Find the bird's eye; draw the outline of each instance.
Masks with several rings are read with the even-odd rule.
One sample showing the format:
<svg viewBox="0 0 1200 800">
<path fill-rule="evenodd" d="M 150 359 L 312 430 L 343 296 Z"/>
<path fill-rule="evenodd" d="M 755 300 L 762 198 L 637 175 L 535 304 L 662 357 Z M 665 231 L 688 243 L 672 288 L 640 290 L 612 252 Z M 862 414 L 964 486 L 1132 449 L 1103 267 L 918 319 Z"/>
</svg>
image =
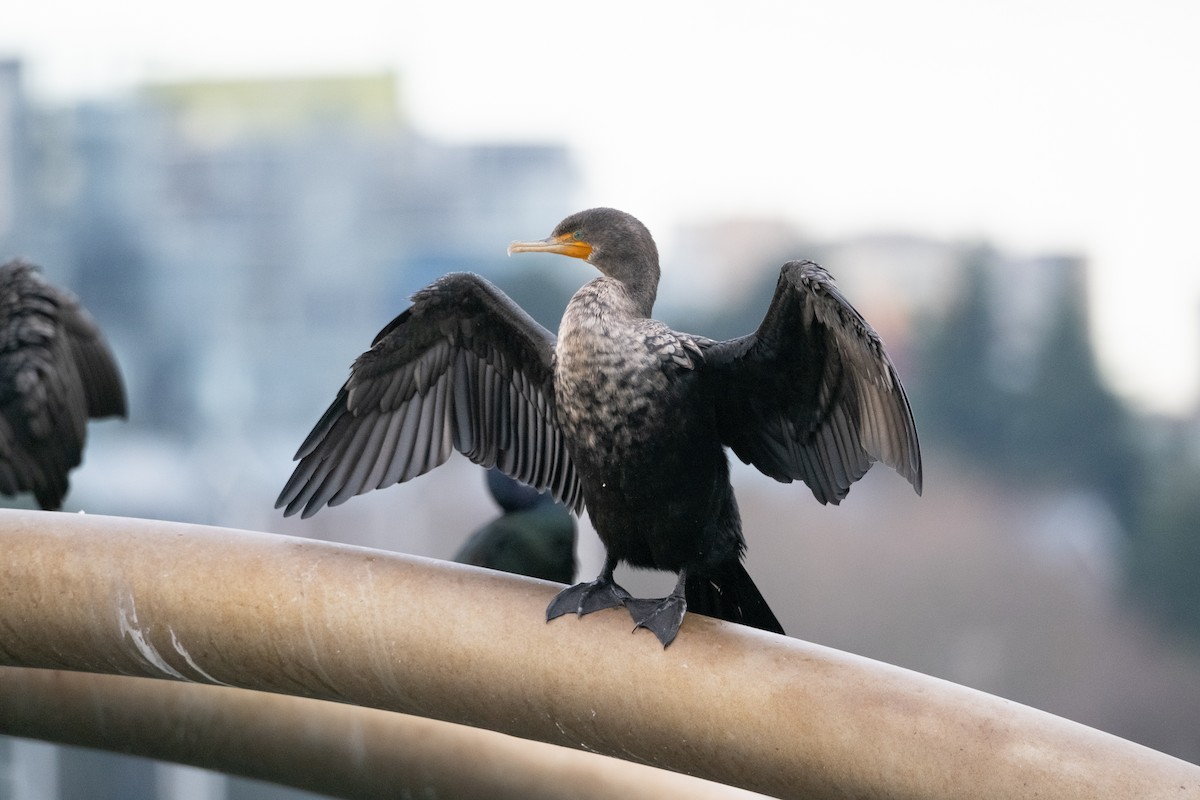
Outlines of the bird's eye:
<svg viewBox="0 0 1200 800">
<path fill-rule="evenodd" d="M 575 231 L 573 234 L 573 238 L 578 241 L 583 239 L 581 231 Z"/>
</svg>

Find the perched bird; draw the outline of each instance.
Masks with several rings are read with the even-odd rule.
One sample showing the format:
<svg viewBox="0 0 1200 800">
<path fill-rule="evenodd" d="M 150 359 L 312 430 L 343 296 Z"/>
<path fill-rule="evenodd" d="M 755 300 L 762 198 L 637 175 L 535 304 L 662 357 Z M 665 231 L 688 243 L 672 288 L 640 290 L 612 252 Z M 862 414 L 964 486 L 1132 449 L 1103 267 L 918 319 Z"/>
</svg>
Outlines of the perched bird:
<svg viewBox="0 0 1200 800">
<path fill-rule="evenodd" d="M 876 333 L 841 294 L 826 271 L 810 261 L 784 264 L 773 299 L 758 330 L 735 340 L 717 341 L 672 330 L 650 317 L 660 276 L 658 250 L 646 226 L 625 212 L 599 207 L 568 216 L 543 240 L 510 244 L 509 253 L 548 252 L 584 259 L 602 273 L 571 297 L 556 339 L 489 282 L 470 274 L 449 274 L 413 295 L 413 304 L 385 327 L 353 365 L 350 377 L 296 454 L 299 463 L 276 504 L 306 516 L 362 492 L 411 479 L 442 463 L 453 449 L 555 496 L 578 513 L 585 508 L 606 549 L 606 563 L 596 580 L 565 589 L 548 605 L 547 618 L 622 606 L 666 646 L 675 638 L 686 609 L 780 633 L 781 626 L 740 562 L 745 546 L 724 447 L 778 481 L 803 480 L 821 503 L 838 503 L 876 459 L 894 468 L 920 492 L 922 475 L 917 435 L 906 395 Z M 678 583 L 665 599 L 635 599 L 613 580 L 620 563 L 678 573 Z"/>
<path fill-rule="evenodd" d="M 502 515 L 476 531 L 453 558 L 458 562 L 567 584 L 574 580 L 576 568 L 575 552 L 576 525 L 568 510 L 548 494 L 518 482 L 493 467 L 485 473 L 489 491 L 503 511 Z"/>
<path fill-rule="evenodd" d="M 122 379 L 113 356 L 98 327 L 73 295 L 48 283 L 34 265 L 19 259 L 0 265 L 0 493 L 11 496 L 31 489 L 42 509 L 58 510 L 69 487 L 68 472 L 81 463 L 88 418 L 126 415 L 126 399 Z"/>
</svg>

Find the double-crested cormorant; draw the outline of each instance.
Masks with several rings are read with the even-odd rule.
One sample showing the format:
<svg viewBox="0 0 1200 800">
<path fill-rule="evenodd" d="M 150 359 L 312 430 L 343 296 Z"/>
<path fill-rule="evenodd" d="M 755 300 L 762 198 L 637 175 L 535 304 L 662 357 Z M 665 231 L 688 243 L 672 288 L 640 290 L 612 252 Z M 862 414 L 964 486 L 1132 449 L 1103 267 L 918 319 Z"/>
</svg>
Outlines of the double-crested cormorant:
<svg viewBox="0 0 1200 800">
<path fill-rule="evenodd" d="M 546 240 L 510 244 L 509 252 L 552 252 L 587 260 L 603 274 L 576 292 L 564 313 L 557 340 L 494 286 L 473 274 L 449 274 L 413 295 L 413 305 L 385 327 L 352 367 L 351 376 L 297 453 L 298 465 L 276 503 L 289 515 L 303 509 L 304 516 L 360 493 L 410 479 L 444 462 L 452 448 L 559 498 L 578 513 L 585 507 L 607 550 L 606 564 L 595 581 L 566 588 L 548 605 L 547 618 L 624 605 L 637 626 L 653 630 L 665 647 L 674 639 L 686 609 L 772 631 L 782 628 L 741 564 L 744 544 L 724 447 L 779 481 L 803 480 L 821 503 L 838 503 L 876 459 L 893 467 L 920 492 L 922 471 L 916 430 L 904 391 L 877 335 L 839 291 L 826 271 L 810 261 L 784 264 L 773 299 L 758 331 L 734 340 L 717 341 L 677 332 L 650 318 L 659 279 L 658 251 L 648 230 L 630 214 L 598 207 L 564 219 Z M 678 584 L 666 599 L 636 599 L 613 581 L 618 563 L 678 573 Z"/>
<path fill-rule="evenodd" d="M 495 467 L 485 473 L 489 491 L 503 511 L 502 515 L 473 533 L 453 559 L 458 562 L 567 584 L 574 580 L 576 568 L 575 552 L 576 538 L 576 524 L 569 511 L 549 494 L 517 482 Z"/>
<path fill-rule="evenodd" d="M 31 489 L 42 509 L 58 510 L 69 487 L 68 472 L 81 463 L 88 418 L 126 415 L 126 401 L 122 380 L 114 358 L 98 327 L 74 296 L 46 282 L 33 265 L 17 259 L 0 266 L 0 493 L 10 496 Z"/>
</svg>

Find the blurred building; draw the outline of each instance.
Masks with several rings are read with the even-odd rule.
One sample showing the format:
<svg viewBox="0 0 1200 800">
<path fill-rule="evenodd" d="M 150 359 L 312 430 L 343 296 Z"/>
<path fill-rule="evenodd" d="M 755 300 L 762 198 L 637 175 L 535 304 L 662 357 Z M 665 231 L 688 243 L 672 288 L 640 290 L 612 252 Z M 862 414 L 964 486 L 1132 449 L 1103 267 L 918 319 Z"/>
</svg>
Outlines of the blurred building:
<svg viewBox="0 0 1200 800">
<path fill-rule="evenodd" d="M 131 96 L 65 108 L 39 108 L 22 94 L 19 62 L 0 63 L 0 254 L 27 256 L 82 296 L 113 341 L 130 387 L 130 427 L 183 441 L 223 439 L 251 451 L 273 432 L 293 438 L 314 419 L 313 397 L 329 397 L 354 358 L 418 288 L 449 269 L 495 272 L 506 268 L 505 245 L 523 231 L 539 230 L 571 209 L 577 176 L 565 147 L 545 144 L 446 144 L 423 137 L 408 123 L 394 74 L 160 83 L 143 86 Z"/>
</svg>

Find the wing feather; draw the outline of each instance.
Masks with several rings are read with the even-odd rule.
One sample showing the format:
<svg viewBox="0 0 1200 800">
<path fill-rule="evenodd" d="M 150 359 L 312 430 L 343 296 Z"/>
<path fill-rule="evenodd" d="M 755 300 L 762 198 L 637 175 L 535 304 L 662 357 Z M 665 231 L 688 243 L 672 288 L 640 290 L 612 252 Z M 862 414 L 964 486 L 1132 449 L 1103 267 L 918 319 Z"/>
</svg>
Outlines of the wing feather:
<svg viewBox="0 0 1200 800">
<path fill-rule="evenodd" d="M 875 460 L 893 467 L 920 492 L 923 485 L 918 435 L 906 394 L 878 336 L 841 293 L 826 270 L 811 262 L 790 262 L 782 267 L 776 292 L 764 321 L 754 334 L 725 342 L 698 340 L 705 351 L 705 363 L 718 382 L 718 418 L 723 440 L 741 459 L 780 481 L 803 480 L 822 503 L 838 503 Z"/>
<path fill-rule="evenodd" d="M 383 431 L 381 447 L 369 474 L 364 481 L 365 490 L 382 488 L 389 485 L 385 478 L 390 465 L 395 458 L 404 419 L 396 413 L 374 426 Z"/>
<path fill-rule="evenodd" d="M 413 305 L 385 327 L 351 368 L 351 376 L 296 453 L 298 463 L 275 504 L 289 514 L 309 516 L 327 504 L 336 505 L 357 494 L 414 478 L 442 464 L 455 449 L 482 466 L 499 465 L 504 472 L 539 489 L 546 490 L 578 512 L 583 509 L 579 484 L 558 425 L 553 386 L 554 336 L 535 322 L 498 289 L 478 276 L 459 273 L 445 276 L 414 295 Z"/>
<path fill-rule="evenodd" d="M 467 360 L 470 356 L 464 351 L 459 351 L 455 360 L 454 385 L 454 406 L 455 420 L 453 446 L 461 452 L 469 454 L 475 450 L 474 432 L 478 429 L 477 405 L 474 401 L 477 390 L 475 386 L 475 373 L 469 366 Z"/>
<path fill-rule="evenodd" d="M 419 425 L 419 398 L 415 398 L 402 404 L 397 410 L 395 415 L 401 419 L 401 425 L 396 449 L 383 480 L 385 486 L 403 482 L 417 441 L 417 432 Z M 413 409 L 414 399 L 418 407 Z"/>
<path fill-rule="evenodd" d="M 338 475 L 339 489 L 329 500 L 330 505 L 340 505 L 363 488 L 379 454 L 382 437 L 386 432 L 386 425 L 363 425 L 354 431 L 344 451 L 344 455 L 333 474 Z"/>
</svg>

